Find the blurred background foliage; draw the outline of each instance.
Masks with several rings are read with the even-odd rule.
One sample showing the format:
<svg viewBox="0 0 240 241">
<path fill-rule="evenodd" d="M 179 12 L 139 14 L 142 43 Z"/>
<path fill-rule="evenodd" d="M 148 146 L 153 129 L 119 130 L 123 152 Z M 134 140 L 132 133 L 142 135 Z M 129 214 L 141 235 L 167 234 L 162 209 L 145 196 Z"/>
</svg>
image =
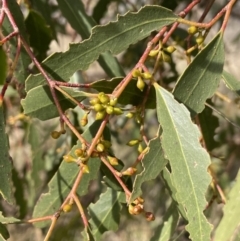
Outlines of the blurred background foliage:
<svg viewBox="0 0 240 241">
<path fill-rule="evenodd" d="M 20 97 L 24 96 L 24 84 L 16 77 L 6 93 L 5 103 L 7 131 L 9 136 L 10 148 L 10 154 L 13 160 L 13 181 L 15 188 L 16 207 L 9 206 L 1 200 L 0 208 L 6 216 L 13 216 L 23 219 L 30 218 L 34 206 L 40 194 L 47 191 L 47 184 L 56 171 L 64 154 L 68 152 L 75 143 L 76 139 L 69 130 L 57 140 L 53 140 L 49 134 L 54 130 L 60 129 L 58 118 L 43 122 L 36 119 L 31 119 L 21 114 Z M 215 142 L 205 143 L 212 159 L 211 172 L 227 197 L 229 191 L 238 171 L 240 163 L 240 117 L 239 113 L 240 101 L 239 96 L 228 90 L 222 82 L 219 88 L 219 94 L 214 96 L 209 103 L 238 126 L 234 126 L 216 112 L 206 107 L 203 113 L 199 114 L 199 120 L 207 118 L 210 126 L 201 126 L 202 130 L 213 134 Z M 29 36 L 29 42 L 35 54 L 40 61 L 50 54 L 56 51 L 65 51 L 68 47 L 68 43 L 81 41 L 87 36 L 80 36 L 73 30 L 60 11 L 56 1 L 38 0 L 19 1 L 25 16 L 25 21 Z M 124 240 L 139 241 L 150 240 L 155 229 L 161 224 L 163 215 L 169 207 L 170 201 L 168 192 L 163 186 L 163 180 L 160 175 L 157 179 L 143 185 L 143 193 L 145 200 L 146 209 L 152 210 L 156 217 L 156 222 L 148 223 L 143 217 L 133 217 L 128 214 L 126 207 L 123 207 L 120 228 L 116 233 L 107 232 L 102 240 Z M 117 14 L 123 14 L 130 10 L 134 11 L 147 4 L 156 4 L 170 9 L 177 13 L 192 1 L 182 0 L 84 0 L 86 12 L 100 25 L 116 19 Z M 114 153 L 127 166 L 132 164 L 137 156 L 137 149 L 134 153 L 131 148 L 125 145 L 128 141 L 140 137 L 137 123 L 123 116 L 111 118 L 110 125 Z M 224 68 L 237 78 L 240 74 L 240 40 L 240 31 L 239 27 L 240 21 L 240 2 L 237 2 L 233 10 L 225 36 L 226 63 Z M 186 62 L 183 56 L 185 45 L 186 29 L 180 27 L 173 35 L 170 40 L 177 48 L 171 63 L 161 65 L 156 76 L 164 87 L 172 89 L 177 79 L 186 66 Z M 60 219 L 50 241 L 80 240 L 80 234 L 82 225 L 78 212 L 73 212 Z M 42 241 L 47 229 L 38 229 L 31 225 L 8 225 L 9 232 L 13 235 L 9 240 L 25 241 L 29 240 Z M 150 37 L 131 46 L 123 53 L 119 54 L 118 59 L 126 73 L 131 70 L 141 56 Z M 108 78 L 97 62 L 93 63 L 87 71 L 75 73 L 71 80 L 72 82 L 83 83 Z M 84 207 L 97 200 L 103 188 L 100 178 L 91 183 L 88 194 L 81 199 Z M 222 204 L 218 204 L 221 200 L 217 191 L 215 199 L 205 213 L 215 226 L 222 215 Z M 146 116 L 147 135 L 151 138 L 155 136 L 158 125 L 155 110 L 148 110 Z M 198 20 L 208 1 L 203 0 L 200 4 L 195 7 L 188 17 L 192 20 Z M 205 20 L 209 21 L 228 1 L 224 0 L 217 0 Z M 67 111 L 69 116 L 82 133 L 79 121 L 83 114 L 79 109 Z M 180 235 L 176 240 L 188 240 L 188 235 L 184 231 L 184 225 L 180 223 L 176 235 Z M 215 35 L 220 24 L 216 24 L 210 32 L 209 39 Z M 29 73 L 35 73 L 36 69 L 29 64 Z M 151 69 L 154 63 L 149 59 L 147 66 Z M 38 42 L 38 33 L 43 38 L 45 42 Z M 90 122 L 94 120 L 91 116 Z"/>
</svg>

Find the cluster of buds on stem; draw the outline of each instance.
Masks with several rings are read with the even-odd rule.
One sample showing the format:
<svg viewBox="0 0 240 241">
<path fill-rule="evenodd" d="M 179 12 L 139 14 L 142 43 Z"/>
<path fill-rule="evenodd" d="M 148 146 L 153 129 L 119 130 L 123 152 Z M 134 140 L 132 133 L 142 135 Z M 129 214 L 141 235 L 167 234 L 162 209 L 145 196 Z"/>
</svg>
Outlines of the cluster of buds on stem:
<svg viewBox="0 0 240 241">
<path fill-rule="evenodd" d="M 90 108 L 96 111 L 96 120 L 100 120 L 104 118 L 107 115 L 105 114 L 114 115 L 121 115 L 123 112 L 121 108 L 117 107 L 116 106 L 117 102 L 117 98 L 111 98 L 103 92 L 100 92 L 97 97 L 90 100 L 90 104 L 93 106 Z"/>
<path fill-rule="evenodd" d="M 143 91 L 145 86 L 145 84 L 144 80 L 147 80 L 152 78 L 152 74 L 148 72 L 141 72 L 141 69 L 134 69 L 132 72 L 132 76 L 136 78 L 137 78 L 137 83 L 136 85 L 139 90 Z"/>
</svg>

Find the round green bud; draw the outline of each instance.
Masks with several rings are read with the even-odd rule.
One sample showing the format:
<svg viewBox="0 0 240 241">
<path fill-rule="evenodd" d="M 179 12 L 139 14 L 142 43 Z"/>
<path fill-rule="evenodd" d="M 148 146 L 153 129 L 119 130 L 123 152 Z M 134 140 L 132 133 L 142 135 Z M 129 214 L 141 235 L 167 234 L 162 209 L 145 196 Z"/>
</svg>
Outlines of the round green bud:
<svg viewBox="0 0 240 241">
<path fill-rule="evenodd" d="M 119 115 L 123 114 L 123 112 L 120 108 L 116 107 L 113 107 L 113 114 L 118 115 Z"/>
<path fill-rule="evenodd" d="M 157 55 L 159 52 L 159 50 L 152 50 L 149 52 L 149 56 L 153 57 Z"/>
<path fill-rule="evenodd" d="M 105 150 L 105 146 L 101 143 L 98 143 L 96 147 L 97 151 L 99 152 L 103 152 Z"/>
<path fill-rule="evenodd" d="M 171 56 L 169 54 L 162 52 L 162 57 L 164 62 L 171 63 Z"/>
<path fill-rule="evenodd" d="M 104 108 L 102 104 L 96 103 L 98 104 L 96 104 L 93 106 L 94 110 L 98 112 L 103 110 Z"/>
<path fill-rule="evenodd" d="M 199 46 L 200 45 L 204 42 L 204 39 L 201 33 L 199 33 L 198 37 L 196 38 L 196 42 Z"/>
<path fill-rule="evenodd" d="M 60 137 L 61 133 L 57 131 L 52 131 L 51 133 L 51 137 L 54 139 L 58 139 Z"/>
<path fill-rule="evenodd" d="M 68 204 L 65 204 L 63 207 L 63 211 L 66 213 L 71 211 L 72 209 L 72 205 Z"/>
<path fill-rule="evenodd" d="M 104 110 L 105 111 L 100 111 L 96 113 L 96 117 L 95 118 L 96 120 L 100 120 L 104 118 L 106 115 L 106 111 Z"/>
<path fill-rule="evenodd" d="M 102 104 L 107 104 L 110 100 L 109 96 L 108 96 L 104 94 L 104 95 L 99 96 L 99 99 Z"/>
<path fill-rule="evenodd" d="M 134 69 L 132 72 L 132 76 L 134 77 L 138 77 L 141 76 L 141 73 L 139 69 Z"/>
<path fill-rule="evenodd" d="M 110 99 L 109 103 L 111 106 L 115 106 L 117 104 L 118 98 L 113 98 L 111 99 Z"/>
<path fill-rule="evenodd" d="M 141 140 L 134 139 L 132 140 L 131 140 L 126 144 L 129 146 L 133 146 L 137 145 L 140 141 Z"/>
<path fill-rule="evenodd" d="M 64 161 L 68 163 L 72 162 L 76 162 L 77 161 L 76 158 L 72 157 L 74 156 L 68 155 L 64 155 L 63 157 Z"/>
<path fill-rule="evenodd" d="M 112 113 L 113 115 L 114 109 L 115 108 L 109 105 L 106 107 L 106 110 L 107 114 L 111 115 Z"/>
<path fill-rule="evenodd" d="M 188 33 L 192 35 L 196 34 L 198 32 L 198 28 L 195 26 L 190 26 L 188 29 Z"/>
<path fill-rule="evenodd" d="M 79 148 L 75 150 L 74 153 L 77 157 L 83 157 L 85 153 L 82 149 Z"/>
<path fill-rule="evenodd" d="M 171 54 L 172 53 L 177 49 L 173 46 L 169 46 L 163 50 Z"/>
<path fill-rule="evenodd" d="M 94 98 L 90 100 L 90 104 L 93 105 L 100 103 L 100 102 L 99 98 L 95 97 L 97 98 Z"/>
<path fill-rule="evenodd" d="M 125 115 L 125 116 L 130 119 L 131 118 L 134 116 L 134 113 L 130 112 Z"/>
<path fill-rule="evenodd" d="M 148 72 L 144 72 L 144 74 L 143 72 L 141 76 L 145 79 L 151 79 L 152 78 L 152 74 Z"/>
<path fill-rule="evenodd" d="M 143 81 L 141 77 L 138 77 L 137 84 L 138 85 L 136 85 L 139 90 L 143 91 L 145 86 L 145 82 Z"/>
<path fill-rule="evenodd" d="M 118 159 L 115 157 L 107 156 L 108 159 L 110 164 L 113 166 L 115 166 L 119 164 Z"/>
</svg>

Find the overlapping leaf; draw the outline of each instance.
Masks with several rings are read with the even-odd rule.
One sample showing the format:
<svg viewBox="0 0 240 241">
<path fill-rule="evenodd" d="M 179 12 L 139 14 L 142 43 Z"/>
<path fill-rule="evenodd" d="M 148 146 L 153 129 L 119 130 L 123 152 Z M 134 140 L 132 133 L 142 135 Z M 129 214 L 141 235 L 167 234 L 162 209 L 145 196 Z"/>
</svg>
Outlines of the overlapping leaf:
<svg viewBox="0 0 240 241">
<path fill-rule="evenodd" d="M 101 194 L 100 198 L 95 204 L 91 204 L 88 209 L 90 214 L 91 218 L 89 222 L 91 226 L 91 234 L 94 236 L 95 240 L 100 240 L 101 237 L 104 232 L 111 230 L 115 231 L 119 228 L 118 227 L 120 220 L 121 203 L 127 202 L 126 201 L 125 192 L 117 192 L 107 187 L 107 191 L 102 194 Z"/>
<path fill-rule="evenodd" d="M 156 228 L 154 236 L 152 237 L 150 241 L 169 241 L 174 233 L 175 230 L 178 223 L 179 218 L 179 214 L 176 206 L 173 202 L 168 209 L 166 213 L 163 218 L 162 223 L 159 227 Z"/>
<path fill-rule="evenodd" d="M 4 105 L 0 104 L 0 175 L 1 179 L 0 184 L 0 193 L 5 200 L 11 204 L 15 203 L 14 202 L 13 194 L 12 177 L 12 160 L 10 156 L 9 157 L 9 152 L 8 137 L 5 131 L 5 122 L 4 115 L 3 106 Z"/>
<path fill-rule="evenodd" d="M 144 157 L 141 162 L 143 167 L 143 171 L 140 174 L 136 175 L 133 185 L 132 195 L 131 196 L 129 202 L 130 203 L 135 199 L 140 196 L 141 196 L 141 187 L 144 182 L 149 181 L 156 178 L 168 162 L 164 157 L 164 154 L 161 146 L 160 139 L 159 137 L 156 138 L 150 141 L 149 147 L 149 151 Z"/>
<path fill-rule="evenodd" d="M 5 82 L 5 78 L 6 80 L 8 66 L 7 63 L 7 57 L 5 52 L 2 47 L 1 45 L 0 50 L 0 85 L 3 85 Z"/>
<path fill-rule="evenodd" d="M 28 115 L 32 117 L 35 117 L 41 120 L 45 120 L 53 118 L 59 116 L 59 114 L 57 108 L 55 104 L 50 90 L 48 86 L 38 86 L 38 87 L 31 89 L 27 94 L 26 98 L 21 101 L 24 110 L 24 114 Z M 63 94 L 56 91 L 56 95 L 59 102 L 64 112 L 66 109 L 75 107 L 75 104 L 74 104 L 70 101 L 68 97 L 64 96 Z M 78 91 L 74 91 L 72 88 L 62 87 L 62 91 L 63 90 L 74 98 L 79 101 L 81 101 L 86 98 L 87 94 L 86 92 Z"/>
<path fill-rule="evenodd" d="M 6 227 L 1 222 L 0 225 L 0 241 L 4 241 L 8 239 L 10 236 Z"/>
<path fill-rule="evenodd" d="M 14 217 L 4 217 L 2 214 L 2 212 L 0 212 L 0 223 L 5 224 L 9 224 L 18 223 L 22 221 Z"/>
<path fill-rule="evenodd" d="M 63 161 L 60 166 L 56 173 L 50 181 L 48 185 L 49 189 L 48 193 L 42 194 L 39 199 L 34 209 L 33 217 L 41 217 L 46 215 L 50 215 L 56 212 L 60 207 L 62 203 L 70 191 L 75 180 L 79 172 L 79 168 L 77 167 L 75 163 L 67 163 Z M 81 184 L 79 187 L 77 192 L 79 196 L 86 194 L 88 187 L 90 181 L 96 178 L 100 167 L 100 160 L 97 158 L 92 158 L 88 161 L 88 165 L 90 173 L 88 174 L 84 174 L 81 180 Z M 87 141 L 91 141 L 91 140 L 96 133 L 99 127 L 100 122 L 95 122 L 92 126 L 84 132 L 83 136 Z M 81 147 L 81 144 L 78 142 L 71 150 L 69 154 L 74 156 L 74 150 Z M 44 227 L 47 223 L 42 223 L 38 226 Z"/>
<path fill-rule="evenodd" d="M 82 1 L 78 0 L 58 0 L 59 7 L 63 14 L 69 22 L 74 29 L 81 35 L 83 39 L 85 39 L 89 37 L 91 33 L 91 29 L 96 25 L 96 23 L 93 18 L 89 16 L 86 12 L 83 4 Z M 125 75 L 123 70 L 119 64 L 115 57 L 113 57 L 108 51 L 107 53 L 101 54 L 99 57 L 98 61 L 101 66 L 110 77 L 120 76 L 124 76 Z"/>
<path fill-rule="evenodd" d="M 238 80 L 233 76 L 229 73 L 225 71 L 224 70 L 222 76 L 224 81 L 226 85 L 230 90 L 235 91 L 239 96 L 240 94 L 240 81 Z"/>
<path fill-rule="evenodd" d="M 146 6 L 136 13 L 128 13 L 123 16 L 119 16 L 117 22 L 112 22 L 104 26 L 98 26 L 93 28 L 90 38 L 78 44 L 71 44 L 69 50 L 63 53 L 56 53 L 45 60 L 42 64 L 43 66 L 54 79 L 66 81 L 72 76 L 75 71 L 87 69 L 90 64 L 98 58 L 100 54 L 110 50 L 113 54 L 117 54 L 126 49 L 130 45 L 148 36 L 152 31 L 160 29 L 164 26 L 173 23 L 178 17 L 168 10 L 158 6 Z M 44 78 L 41 75 L 31 76 L 36 82 Z"/>
<path fill-rule="evenodd" d="M 211 42 L 199 53 L 188 67 L 180 77 L 177 83 L 173 92 L 176 99 L 183 103 L 188 107 L 191 112 L 196 113 L 200 113 L 204 108 L 205 101 L 213 95 L 217 88 L 220 81 L 224 63 L 224 50 L 222 32 L 219 32 Z"/>
<path fill-rule="evenodd" d="M 171 177 L 176 189 L 176 199 L 185 209 L 188 222 L 186 229 L 190 234 L 190 238 L 194 241 L 203 241 L 210 240 L 211 227 L 203 213 L 203 211 L 206 205 L 205 194 L 209 184 L 210 184 L 210 176 L 207 171 L 207 169 L 210 163 L 210 159 L 206 151 L 200 146 L 199 139 L 200 134 L 197 128 L 191 121 L 189 113 L 185 107 L 177 102 L 170 93 L 156 84 L 155 84 L 157 103 L 157 113 L 159 122 L 163 130 L 162 137 L 162 146 L 166 159 L 168 159 L 171 167 Z"/>
<path fill-rule="evenodd" d="M 236 180 L 232 189 L 229 195 L 229 199 L 228 199 L 226 204 L 223 209 L 224 213 L 224 215 L 219 225 L 216 230 L 215 234 L 214 241 L 230 241 L 234 240 L 235 241 L 236 236 L 239 234 L 240 212 L 239 204 L 240 200 L 239 189 L 240 191 L 240 173 L 239 171 Z"/>
</svg>

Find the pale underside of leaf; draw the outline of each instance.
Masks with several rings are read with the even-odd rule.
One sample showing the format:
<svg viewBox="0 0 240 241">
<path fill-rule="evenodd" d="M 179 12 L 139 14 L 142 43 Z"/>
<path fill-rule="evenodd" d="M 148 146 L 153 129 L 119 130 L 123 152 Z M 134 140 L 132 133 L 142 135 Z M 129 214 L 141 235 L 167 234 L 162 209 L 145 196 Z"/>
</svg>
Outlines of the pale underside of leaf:
<svg viewBox="0 0 240 241">
<path fill-rule="evenodd" d="M 78 44 L 71 44 L 69 50 L 63 53 L 55 53 L 47 58 L 42 64 L 42 65 L 54 79 L 59 80 L 66 81 L 78 70 L 85 70 L 93 62 L 98 59 L 99 55 L 107 51 L 111 51 L 113 54 L 117 54 L 123 51 L 131 44 L 133 44 L 149 35 L 152 31 L 161 29 L 164 26 L 171 24 L 177 20 L 178 16 L 174 15 L 170 10 L 157 6 L 145 6 L 136 13 L 128 13 L 123 16 L 119 16 L 117 21 L 103 26 L 97 26 L 93 28 L 90 38 Z M 30 78 L 34 78 L 37 83 L 43 81 L 43 77 L 40 74 L 35 76 L 30 76 Z"/>
<path fill-rule="evenodd" d="M 204 108 L 205 101 L 212 96 L 218 87 L 222 72 L 224 63 L 224 48 L 222 34 L 220 31 L 211 42 L 202 50 L 200 52 L 189 65 L 180 77 L 174 89 L 173 94 L 175 97 L 177 99 L 188 107 L 190 111 L 196 114 L 201 112 Z"/>
<path fill-rule="evenodd" d="M 156 178 L 162 170 L 167 163 L 168 161 L 164 158 L 164 154 L 161 146 L 160 139 L 159 137 L 156 138 L 150 141 L 149 147 L 149 151 L 144 157 L 141 162 L 143 167 L 143 171 L 140 174 L 136 175 L 133 186 L 132 194 L 130 198 L 129 203 L 133 202 L 137 197 L 141 196 L 141 187 L 144 182 L 149 181 Z"/>
<path fill-rule="evenodd" d="M 186 211 L 186 214 L 188 222 L 186 229 L 190 234 L 190 238 L 194 241 L 203 241 L 210 240 L 211 227 L 203 213 L 203 211 L 206 205 L 205 194 L 210 183 L 210 176 L 207 171 L 207 169 L 210 163 L 210 159 L 206 151 L 201 146 L 199 142 L 200 133 L 196 126 L 191 121 L 189 113 L 185 107 L 177 102 L 170 93 L 156 84 L 155 84 L 157 100 L 157 111 L 158 119 L 163 130 L 162 139 L 162 147 L 165 154 L 165 158 L 168 159 L 171 167 L 171 176 L 176 189 L 176 199 L 178 203 L 181 203 Z"/>
<path fill-rule="evenodd" d="M 224 213 L 223 218 L 222 218 L 220 223 L 216 230 L 215 234 L 214 241 L 235 241 L 237 237 L 239 234 L 240 214 L 240 207 L 239 209 L 240 197 L 239 193 L 240 187 L 240 173 L 239 171 L 236 180 L 233 187 L 230 192 L 229 197 L 226 204 L 223 209 Z"/>
</svg>

